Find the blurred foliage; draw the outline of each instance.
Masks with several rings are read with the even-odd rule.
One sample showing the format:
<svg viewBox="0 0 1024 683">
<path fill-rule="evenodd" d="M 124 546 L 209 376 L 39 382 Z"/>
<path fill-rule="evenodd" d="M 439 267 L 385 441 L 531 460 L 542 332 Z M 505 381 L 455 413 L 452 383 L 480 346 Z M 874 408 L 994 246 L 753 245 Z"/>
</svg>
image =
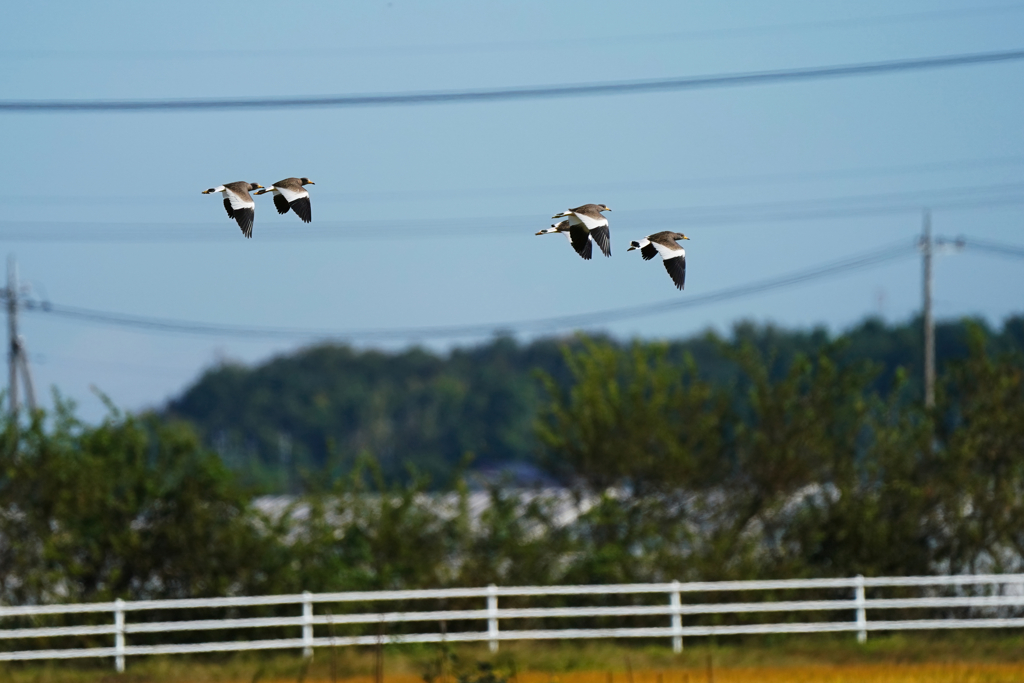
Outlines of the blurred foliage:
<svg viewBox="0 0 1024 683">
<path fill-rule="evenodd" d="M 409 482 L 405 462 L 414 460 L 419 472 L 430 476 L 433 488 L 447 487 L 466 456 L 471 454 L 476 471 L 519 470 L 523 482 L 535 474 L 542 445 L 531 428 L 551 388 L 538 378 L 538 371 L 564 390 L 569 387 L 573 371 L 562 352 L 565 347 L 580 349 L 584 343 L 580 338 L 544 339 L 525 344 L 500 336 L 489 343 L 439 354 L 416 348 L 395 352 L 354 349 L 345 345 L 321 344 L 250 367 L 226 362 L 210 369 L 165 409 L 165 415 L 191 422 L 204 441 L 247 483 L 268 491 L 300 493 L 303 470 L 321 471 L 330 464 L 330 477 L 349 471 L 362 453 L 372 453 L 385 479 Z M 788 331 L 769 325 L 738 323 L 727 340 L 711 333 L 658 345 L 666 373 L 661 382 L 685 378 L 685 388 L 666 400 L 691 402 L 688 409 L 707 408 L 698 394 L 709 387 L 731 387 L 730 402 L 744 401 L 751 369 L 730 348 L 745 346 L 766 360 L 765 372 L 771 381 L 783 377 L 798 354 L 813 359 L 826 348 L 834 363 L 845 365 L 869 360 L 877 365 L 869 387 L 886 395 L 898 385 L 909 395 L 919 395 L 921 333 L 919 320 L 893 326 L 870 318 L 843 334 L 841 346 L 825 329 Z M 938 324 L 936 348 L 939 366 L 968 355 L 967 321 Z M 659 450 L 644 453 L 653 461 L 669 455 L 674 465 L 712 476 L 707 464 L 690 460 L 691 442 L 676 442 L 649 431 Z M 1024 316 L 1006 320 L 1001 330 L 981 329 L 990 352 L 1024 351 Z M 636 379 L 640 384 L 623 389 L 641 393 L 654 389 L 655 377 Z M 596 337 L 616 351 L 629 351 L 633 345 Z M 614 414 L 593 414 L 591 421 L 620 419 Z M 688 427 L 686 439 L 711 438 L 711 434 L 691 435 Z M 610 364 L 612 360 L 594 358 L 585 362 Z M 591 393 L 600 387 L 578 388 Z"/>
<path fill-rule="evenodd" d="M 582 350 L 565 354 L 574 379 L 565 390 L 550 378 L 545 381 L 551 400 L 540 418 L 538 431 L 550 462 L 584 499 L 588 495 L 594 504 L 581 518 L 574 538 L 582 552 L 570 578 L 581 581 L 699 580 L 773 577 L 925 574 L 940 571 L 1020 571 L 1024 566 L 1024 357 L 1019 351 L 1002 352 L 981 325 L 964 325 L 967 356 L 945 364 L 936 408 L 925 410 L 902 370 L 880 385 L 884 365 L 855 358 L 848 338 L 824 344 L 812 354 L 795 353 L 783 363 L 777 350 L 762 351 L 752 339 L 717 340 L 720 355 L 739 368 L 734 381 L 721 384 L 700 379 L 691 355 L 669 363 L 664 345 L 636 343 L 624 350 L 604 341 L 585 342 Z"/>
<path fill-rule="evenodd" d="M 560 376 L 562 343 L 550 339 L 523 348 L 507 337 L 488 344 L 442 356 L 416 348 L 400 352 L 358 351 L 346 346 L 327 344 L 308 348 L 290 356 L 279 357 L 253 369 L 226 363 L 207 371 L 198 382 L 167 407 L 166 414 L 191 421 L 209 445 L 250 481 L 272 490 L 296 492 L 302 468 L 320 470 L 330 461 L 348 470 L 362 453 L 372 452 L 385 478 L 408 481 L 405 461 L 414 459 L 420 472 L 431 475 L 435 486 L 448 482 L 466 455 L 475 454 L 478 466 L 529 460 L 535 446 L 531 425 L 542 398 L 531 372 L 536 367 Z"/>
<path fill-rule="evenodd" d="M 38 411 L 27 425 L 5 420 L 0 465 L 0 601 L 16 604 L 125 598 L 210 596 L 251 589 L 258 585 L 261 568 L 248 560 L 263 555 L 267 541 L 254 525 L 258 517 L 250 505 L 251 496 L 237 485 L 236 478 L 213 453 L 202 448 L 191 427 L 119 414 L 115 410 L 98 426 L 85 425 L 74 419 L 69 405 L 57 398 L 57 410 L 49 417 Z"/>
<path fill-rule="evenodd" d="M 562 356 L 551 372 L 516 372 L 527 349 L 501 339 L 460 364 L 484 363 L 478 374 L 520 382 L 539 386 L 515 439 L 538 444 L 537 461 L 565 486 L 524 490 L 508 479 L 470 485 L 464 456 L 438 479 L 410 457 L 399 477 L 372 448 L 355 454 L 330 443 L 319 469 L 311 465 L 293 474 L 303 496 L 259 499 L 187 423 L 164 417 L 111 413 L 97 426 L 77 421 L 70 406 L 58 400 L 56 410 L 4 421 L 0 457 L 0 601 L 9 604 L 453 586 L 703 580 L 779 577 L 920 574 L 942 571 L 1021 571 L 1024 545 L 1024 359 L 1010 340 L 1019 331 L 1012 320 L 998 336 L 980 325 L 961 324 L 964 353 L 943 365 L 936 407 L 925 410 L 907 372 L 858 355 L 856 335 L 783 345 L 764 338 L 795 339 L 770 330 L 677 344 L 580 338 L 550 347 Z M 432 380 L 380 380 L 397 397 L 402 383 L 416 384 L 425 411 L 402 428 L 409 431 L 446 401 L 429 393 Z M 433 367 L 433 378 L 457 383 L 447 361 L 415 350 L 402 362 Z M 234 375 L 240 386 L 258 387 L 259 372 L 223 366 L 208 376 Z M 280 359 L 278 396 L 287 407 L 288 359 Z M 497 394 L 473 397 L 466 384 L 457 403 L 489 405 Z M 354 359 L 368 355 L 321 346 L 308 352 Z M 466 424 L 467 432 L 499 434 L 510 425 Z M 701 354 L 719 360 L 721 374 L 702 372 Z M 508 362 L 489 368 L 485 362 L 502 348 Z M 366 378 L 336 389 L 339 394 L 373 382 Z M 470 419 L 453 407 L 450 422 Z M 303 381 L 312 388 L 316 374 L 311 368 Z"/>
</svg>

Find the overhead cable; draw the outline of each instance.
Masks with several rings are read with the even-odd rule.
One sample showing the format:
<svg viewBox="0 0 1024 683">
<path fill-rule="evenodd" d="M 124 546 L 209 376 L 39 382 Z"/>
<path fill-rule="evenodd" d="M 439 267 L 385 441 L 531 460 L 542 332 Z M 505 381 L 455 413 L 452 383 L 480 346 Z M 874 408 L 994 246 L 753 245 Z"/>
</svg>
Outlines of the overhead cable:
<svg viewBox="0 0 1024 683">
<path fill-rule="evenodd" d="M 1006 256 L 1024 258 L 1024 247 L 985 240 L 972 239 L 962 239 L 957 240 L 969 249 L 976 249 Z"/>
<path fill-rule="evenodd" d="M 548 98 L 680 91 L 716 87 L 759 85 L 864 75 L 872 75 L 1024 60 L 1024 50 L 1004 51 L 817 67 L 658 79 L 545 86 L 375 94 L 292 97 L 166 99 L 160 100 L 0 100 L 0 111 L 9 113 L 76 112 L 212 111 L 217 110 L 300 108 L 321 107 L 369 107 L 505 101 Z"/>
<path fill-rule="evenodd" d="M 632 306 L 580 314 L 510 322 L 363 330 L 312 329 L 248 326 L 157 318 L 117 313 L 51 303 L 26 309 L 27 313 L 41 313 L 70 319 L 136 329 L 203 335 L 253 338 L 322 339 L 338 339 L 354 341 L 444 339 L 487 336 L 503 332 L 550 332 L 588 327 L 622 320 L 653 316 L 793 286 L 876 265 L 913 254 L 917 250 L 913 244 L 904 240 L 896 244 L 813 268 L 691 297 L 670 299 L 657 302 L 645 302 L 643 306 Z"/>
<path fill-rule="evenodd" d="M 418 201 L 441 198 L 500 198 L 548 195 L 552 193 L 645 191 L 650 192 L 669 190 L 675 192 L 685 188 L 772 186 L 808 181 L 818 182 L 831 179 L 870 178 L 879 179 L 892 176 L 923 175 L 939 172 L 1002 167 L 1024 167 L 1024 154 L 887 165 L 792 171 L 780 171 L 721 176 L 689 176 L 653 179 L 607 180 L 600 182 L 571 182 L 566 179 L 541 184 L 519 185 L 439 187 L 428 189 L 346 189 L 338 192 L 319 188 L 316 194 L 318 203 L 328 201 L 388 203 L 398 201 Z M 98 194 L 95 189 L 87 194 L 73 194 L 65 192 L 58 195 L 26 192 L 24 187 L 15 193 L 0 195 L 0 205 L 57 206 L 142 206 L 180 204 L 181 196 L 166 191 L 152 194 L 135 193 L 126 196 L 122 193 Z M 952 188 L 953 192 L 970 191 L 994 191 L 1005 188 L 1006 184 Z M 937 189 L 931 191 L 947 198 L 950 188 Z M 1015 184 L 1017 189 L 1024 194 L 1024 182 Z"/>
<path fill-rule="evenodd" d="M 469 43 L 418 44 L 414 43 L 334 46 L 330 48 L 305 47 L 284 49 L 205 49 L 185 48 L 140 50 L 136 49 L 0 49 L 0 59 L 104 59 L 122 61 L 233 58 L 255 59 L 268 57 L 278 59 L 309 57 L 326 58 L 380 53 L 397 54 L 461 53 L 473 51 L 546 50 L 573 50 L 579 47 L 571 41 L 532 40 L 498 41 L 492 39 Z M 1024 3 L 1014 3 L 951 9 L 929 10 L 905 13 L 861 16 L 760 25 L 735 26 L 654 33 L 625 34 L 618 32 L 591 37 L 603 49 L 618 44 L 673 42 L 756 36 L 784 32 L 820 31 L 911 22 L 917 24 L 926 21 L 943 21 L 956 18 L 967 19 L 994 14 L 1024 11 Z"/>
<path fill-rule="evenodd" d="M 934 210 L 956 210 L 1024 204 L 1024 183 L 1005 183 L 990 185 L 940 188 L 918 191 L 838 196 L 810 199 L 748 203 L 680 206 L 618 211 L 617 215 L 647 229 L 698 226 L 704 227 L 898 214 L 911 212 L 916 215 L 924 205 Z M 378 239 L 380 234 L 421 238 L 472 238 L 510 235 L 518 231 L 532 231 L 539 221 L 534 215 L 509 215 L 499 222 L 480 216 L 404 219 L 377 218 L 369 220 L 321 221 L 311 224 L 282 228 L 281 224 L 261 224 L 259 239 L 273 241 Z M 0 239 L 8 241 L 41 242 L 97 242 L 130 243 L 211 241 L 234 241 L 238 235 L 222 229 L 224 224 L 212 222 L 174 223 L 109 223 L 85 221 L 0 221 Z"/>
</svg>

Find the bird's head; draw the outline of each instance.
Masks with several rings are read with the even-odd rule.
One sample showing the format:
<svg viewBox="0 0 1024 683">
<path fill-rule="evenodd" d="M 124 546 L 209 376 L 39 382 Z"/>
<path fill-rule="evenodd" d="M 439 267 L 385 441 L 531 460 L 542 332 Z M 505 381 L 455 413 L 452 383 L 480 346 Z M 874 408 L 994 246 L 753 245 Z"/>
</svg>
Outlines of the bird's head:
<svg viewBox="0 0 1024 683">
<path fill-rule="evenodd" d="M 315 185 L 315 183 L 307 178 L 304 177 L 300 179 L 301 185 Z"/>
<path fill-rule="evenodd" d="M 603 212 L 606 211 L 611 211 L 611 209 L 606 205 L 602 204 L 598 204 L 599 210 Z"/>
<path fill-rule="evenodd" d="M 678 240 L 690 240 L 690 238 L 683 234 L 679 233 L 675 233 L 673 236 L 673 239 Z"/>
<path fill-rule="evenodd" d="M 249 189 L 252 190 L 262 189 L 265 187 L 257 183 L 249 183 L 250 187 Z"/>
<path fill-rule="evenodd" d="M 629 247 L 627 251 L 635 250 L 640 248 L 640 245 L 638 241 L 631 241 Z"/>
</svg>

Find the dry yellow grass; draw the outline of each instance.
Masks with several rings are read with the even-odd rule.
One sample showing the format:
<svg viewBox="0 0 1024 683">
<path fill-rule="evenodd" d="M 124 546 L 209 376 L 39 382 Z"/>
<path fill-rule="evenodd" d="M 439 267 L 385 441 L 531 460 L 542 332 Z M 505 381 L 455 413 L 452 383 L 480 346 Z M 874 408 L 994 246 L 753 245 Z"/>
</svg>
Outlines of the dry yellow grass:
<svg viewBox="0 0 1024 683">
<path fill-rule="evenodd" d="M 446 683 L 456 683 L 456 674 L 478 678 L 478 663 L 491 663 L 500 677 L 509 676 L 509 683 L 790 683 L 995 683 L 1024 681 L 1024 632 L 1008 632 L 1000 634 L 967 633 L 877 637 L 862 645 L 851 638 L 797 637 L 720 642 L 689 642 L 684 652 L 676 655 L 665 643 L 622 643 L 610 641 L 578 643 L 503 643 L 498 654 L 489 653 L 485 644 L 451 647 L 446 663 Z M 165 656 L 129 658 L 125 674 L 114 674 L 111 660 L 56 661 L 36 663 L 0 663 L 0 680 L 4 683 L 322 683 L 374 683 L 375 648 L 340 648 L 318 651 L 312 663 L 303 660 L 299 651 L 215 656 Z M 427 672 L 438 673 L 440 650 L 435 646 L 386 646 L 383 651 L 385 683 L 423 683 Z"/>
<path fill-rule="evenodd" d="M 520 672 L 515 683 L 967 683 L 1017 683 L 1024 680 L 1024 664 L 885 664 L 861 665 L 823 665 L 771 667 L 711 668 L 666 670 L 662 671 L 637 671 L 631 674 L 620 672 L 573 672 L 561 674 L 542 672 Z M 423 678 L 414 675 L 405 674 L 385 676 L 385 683 L 423 683 Z M 376 683 L 372 675 L 338 679 L 338 683 Z M 261 679 L 259 683 L 296 683 L 294 678 L 267 680 Z M 306 683 L 332 683 L 330 679 L 318 678 L 306 678 Z"/>
</svg>

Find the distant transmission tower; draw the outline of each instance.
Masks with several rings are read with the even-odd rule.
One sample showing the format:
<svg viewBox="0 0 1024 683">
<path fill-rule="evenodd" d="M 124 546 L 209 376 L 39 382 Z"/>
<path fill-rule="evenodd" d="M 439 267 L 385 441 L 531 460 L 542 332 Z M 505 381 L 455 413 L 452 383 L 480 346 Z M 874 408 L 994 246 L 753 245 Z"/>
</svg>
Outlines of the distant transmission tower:
<svg viewBox="0 0 1024 683">
<path fill-rule="evenodd" d="M 9 255 L 7 267 L 7 287 L 0 292 L 6 302 L 8 318 L 9 344 L 9 406 L 12 417 L 16 419 L 19 411 L 18 372 L 21 373 L 27 404 L 32 412 L 37 409 L 34 387 L 24 341 L 18 333 L 18 312 L 23 293 L 19 284 L 17 264 L 14 255 Z"/>
</svg>

